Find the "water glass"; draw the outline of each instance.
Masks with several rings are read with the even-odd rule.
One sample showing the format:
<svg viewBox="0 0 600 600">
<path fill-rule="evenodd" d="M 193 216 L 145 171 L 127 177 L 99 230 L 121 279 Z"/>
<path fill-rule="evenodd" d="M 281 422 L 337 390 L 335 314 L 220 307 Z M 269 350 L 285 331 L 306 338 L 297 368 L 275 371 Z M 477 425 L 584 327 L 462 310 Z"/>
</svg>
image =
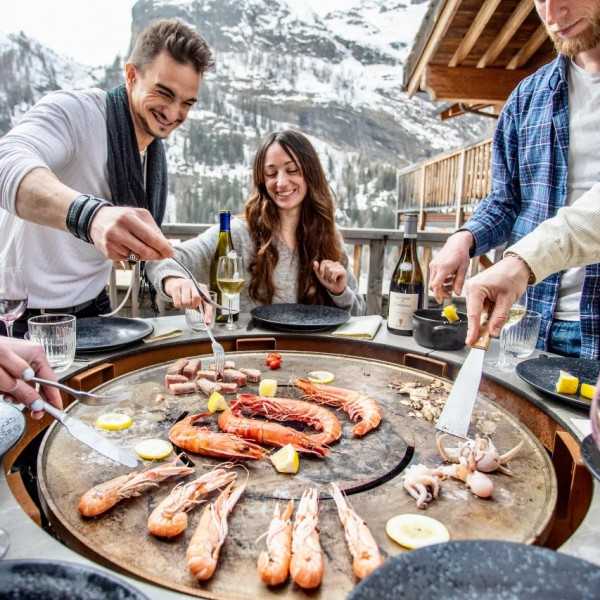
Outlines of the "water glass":
<svg viewBox="0 0 600 600">
<path fill-rule="evenodd" d="M 537 312 L 527 310 L 519 320 L 511 324 L 505 325 L 501 332 L 500 341 L 500 356 L 498 367 L 505 370 L 512 370 L 517 359 L 523 359 L 529 357 L 534 352 L 539 334 L 541 322 L 541 314 Z"/>
<path fill-rule="evenodd" d="M 76 317 L 68 314 L 42 314 L 28 319 L 29 340 L 39 344 L 44 348 L 49 365 L 58 373 L 64 371 L 70 367 L 74 360 L 76 347 Z"/>
<path fill-rule="evenodd" d="M 198 309 L 185 309 L 185 318 L 188 328 L 195 332 L 206 331 L 207 327 L 202 314 Z M 216 310 L 215 306 L 212 306 L 212 316 L 208 326 L 212 328 L 215 324 Z M 209 293 L 211 301 L 215 303 L 217 302 L 217 293 L 211 290 Z"/>
</svg>

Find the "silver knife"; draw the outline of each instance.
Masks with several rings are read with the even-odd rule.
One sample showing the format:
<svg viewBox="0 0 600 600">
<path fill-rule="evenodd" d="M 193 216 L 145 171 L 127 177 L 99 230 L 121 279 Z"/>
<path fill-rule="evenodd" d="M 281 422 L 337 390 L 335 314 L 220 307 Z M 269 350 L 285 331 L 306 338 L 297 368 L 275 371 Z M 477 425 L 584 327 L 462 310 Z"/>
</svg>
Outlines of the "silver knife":
<svg viewBox="0 0 600 600">
<path fill-rule="evenodd" d="M 80 420 L 71 416 L 45 401 L 41 399 L 37 399 L 30 407 L 31 410 L 38 411 L 45 411 L 62 424 L 73 437 L 109 459 L 128 467 L 135 468 L 138 464 L 137 458 L 133 452 L 119 447 L 101 435 L 91 427 Z"/>
<path fill-rule="evenodd" d="M 488 329 L 489 324 L 486 313 L 480 332 L 480 336 L 473 345 L 455 380 L 451 391 L 441 414 L 435 426 L 437 429 L 458 437 L 466 438 L 470 424 L 473 409 L 479 390 L 485 354 L 490 344 L 490 335 Z"/>
</svg>

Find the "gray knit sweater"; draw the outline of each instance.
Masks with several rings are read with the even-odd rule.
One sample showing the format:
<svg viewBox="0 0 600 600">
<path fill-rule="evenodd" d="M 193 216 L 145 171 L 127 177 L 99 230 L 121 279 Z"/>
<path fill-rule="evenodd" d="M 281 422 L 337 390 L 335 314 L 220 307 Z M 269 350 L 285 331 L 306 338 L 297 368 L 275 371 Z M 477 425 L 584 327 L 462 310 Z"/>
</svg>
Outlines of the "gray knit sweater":
<svg viewBox="0 0 600 600">
<path fill-rule="evenodd" d="M 176 247 L 176 255 L 194 274 L 197 280 L 208 285 L 210 277 L 210 264 L 216 250 L 219 231 L 219 226 L 214 226 L 196 237 L 186 241 Z M 298 269 L 298 256 L 282 242 L 277 245 L 279 259 L 273 274 L 273 280 L 275 288 L 273 303 L 296 303 L 298 299 L 297 285 Z M 254 256 L 254 245 L 250 237 L 245 221 L 234 218 L 231 221 L 231 233 L 233 244 L 236 250 L 241 253 L 244 261 L 246 282 L 240 296 L 240 312 L 248 312 L 258 304 L 248 297 L 249 275 L 247 269 Z M 146 272 L 150 280 L 156 288 L 161 299 L 170 302 L 170 298 L 164 293 L 163 280 L 169 276 L 186 277 L 185 273 L 172 260 L 168 260 L 147 262 Z M 363 315 L 366 307 L 364 300 L 357 292 L 357 282 L 352 272 L 347 270 L 347 288 L 338 296 L 330 294 L 335 305 L 350 311 L 352 315 Z"/>
</svg>

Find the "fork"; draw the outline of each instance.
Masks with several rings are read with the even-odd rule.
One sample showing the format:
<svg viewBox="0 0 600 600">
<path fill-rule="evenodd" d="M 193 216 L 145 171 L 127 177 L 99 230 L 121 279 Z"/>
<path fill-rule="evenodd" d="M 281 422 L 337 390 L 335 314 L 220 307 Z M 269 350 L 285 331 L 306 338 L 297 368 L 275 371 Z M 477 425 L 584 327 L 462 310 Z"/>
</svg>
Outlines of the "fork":
<svg viewBox="0 0 600 600">
<path fill-rule="evenodd" d="M 213 353 L 215 364 L 215 369 L 218 375 L 222 379 L 224 370 L 225 362 L 225 354 L 223 346 L 218 342 L 216 340 L 214 336 L 210 327 L 206 324 L 206 330 L 211 340 L 211 345 Z M 201 307 L 197 307 L 200 313 L 203 320 L 204 320 L 204 313 Z"/>
<path fill-rule="evenodd" d="M 103 405 L 128 400 L 130 397 L 130 393 L 124 390 L 114 392 L 106 394 L 99 394 L 77 390 L 55 381 L 41 378 L 32 374 L 32 370 L 26 369 L 22 375 L 22 379 L 27 382 L 32 382 L 56 388 L 70 395 L 88 405 Z"/>
</svg>

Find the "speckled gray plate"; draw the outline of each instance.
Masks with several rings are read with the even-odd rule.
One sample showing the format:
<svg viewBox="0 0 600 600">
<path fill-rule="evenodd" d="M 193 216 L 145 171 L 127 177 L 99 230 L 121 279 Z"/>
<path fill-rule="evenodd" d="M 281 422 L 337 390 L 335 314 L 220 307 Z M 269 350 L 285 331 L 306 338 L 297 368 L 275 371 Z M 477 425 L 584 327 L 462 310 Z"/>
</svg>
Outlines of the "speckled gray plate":
<svg viewBox="0 0 600 600">
<path fill-rule="evenodd" d="M 254 308 L 251 312 L 253 318 L 260 327 L 284 331 L 311 332 L 332 329 L 346 322 L 350 317 L 349 312 L 336 307 L 317 305 L 287 304 L 273 304 Z"/>
<path fill-rule="evenodd" d="M 121 579 L 113 575 L 92 567 L 61 561 L 35 560 L 5 560 L 0 562 L 0 597 L 4 599 L 55 600 L 148 600 L 147 596 L 143 594 Z"/>
<path fill-rule="evenodd" d="M 598 598 L 600 593 L 600 568 L 592 563 L 548 549 L 516 543 L 488 540 L 474 541 L 457 541 L 430 546 L 394 557 L 357 586 L 348 596 L 348 600 L 422 600 L 426 598 L 438 598 L 446 600 L 593 600 Z"/>
<path fill-rule="evenodd" d="M 87 353 L 110 350 L 130 345 L 141 340 L 153 332 L 153 328 L 151 324 L 141 320 L 117 317 L 102 318 L 98 317 L 77 319 L 77 330 L 76 353 Z"/>
<path fill-rule="evenodd" d="M 25 427 L 25 418 L 22 412 L 14 406 L 0 399 L 0 457 L 16 444 L 23 434 Z"/>
<path fill-rule="evenodd" d="M 557 400 L 578 408 L 589 410 L 592 402 L 577 395 L 560 394 L 555 391 L 555 384 L 559 377 L 559 371 L 563 370 L 578 377 L 581 383 L 589 383 L 595 386 L 600 370 L 600 362 L 595 360 L 567 357 L 549 357 L 543 354 L 540 357 L 526 360 L 517 365 L 516 371 L 520 378 L 539 391 Z"/>
</svg>

